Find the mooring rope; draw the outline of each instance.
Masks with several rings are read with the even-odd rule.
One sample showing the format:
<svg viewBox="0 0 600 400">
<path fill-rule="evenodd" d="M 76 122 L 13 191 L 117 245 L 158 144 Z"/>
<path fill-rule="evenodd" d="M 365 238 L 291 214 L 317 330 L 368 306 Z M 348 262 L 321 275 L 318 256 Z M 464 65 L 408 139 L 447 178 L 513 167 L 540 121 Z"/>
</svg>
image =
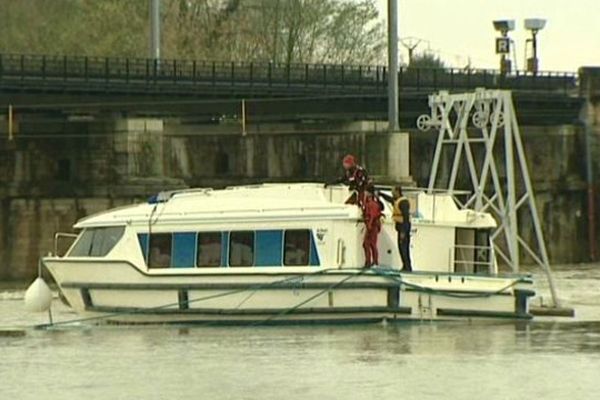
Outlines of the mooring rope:
<svg viewBox="0 0 600 400">
<path fill-rule="evenodd" d="M 522 281 L 516 278 L 509 284 L 497 290 L 478 293 L 459 293 L 420 285 L 404 280 L 401 271 L 389 268 L 370 268 L 372 269 L 344 270 L 345 273 L 351 272 L 351 274 L 338 281 L 309 297 L 290 307 L 284 309 L 280 312 L 262 320 L 249 322 L 248 326 L 260 326 L 292 313 L 306 304 L 339 287 L 351 279 L 368 273 L 388 279 L 398 284 L 399 288 L 403 286 L 424 293 L 453 298 L 486 298 L 503 293 Z M 327 268 L 307 274 L 295 274 L 280 280 L 246 287 L 186 300 L 184 304 L 192 304 L 246 292 L 251 292 L 232 309 L 238 309 L 250 298 L 263 288 L 271 287 L 302 279 L 309 278 L 325 274 L 331 271 L 341 271 L 336 268 Z M 99 321 L 125 315 L 133 315 L 179 306 L 182 302 L 178 301 L 154 307 L 133 309 L 124 311 L 119 311 L 95 316 L 58 321 L 50 323 L 34 325 L 30 328 L 39 329 L 46 329 L 58 326 L 76 324 L 84 322 Z M 208 321 L 202 325 L 217 324 L 220 321 Z"/>
<path fill-rule="evenodd" d="M 454 298 L 488 298 L 502 293 L 523 281 L 520 279 L 515 279 L 507 285 L 495 291 L 489 291 L 478 293 L 460 293 L 423 286 L 414 283 L 408 282 L 402 278 L 401 271 L 392 269 L 373 268 L 372 271 L 379 276 L 387 278 L 397 282 L 399 286 L 403 285 L 417 291 L 440 296 Z"/>
<path fill-rule="evenodd" d="M 341 286 L 352 278 L 362 275 L 367 269 L 362 269 L 350 275 L 339 281 L 334 283 L 328 287 L 293 306 L 283 310 L 281 312 L 269 317 L 262 321 L 255 322 L 250 324 L 250 326 L 256 326 L 266 324 L 271 321 L 275 320 L 275 319 L 293 312 L 301 307 L 306 304 L 312 301 L 330 291 L 340 286 Z"/>
<path fill-rule="evenodd" d="M 307 274 L 295 274 L 284 279 L 263 284 L 253 285 L 244 288 L 236 289 L 215 294 L 186 300 L 185 304 L 199 303 L 200 302 L 228 296 L 249 291 L 251 291 L 251 295 L 257 291 L 267 287 L 279 285 L 302 278 L 315 276 L 323 274 L 333 270 L 339 270 L 335 268 L 327 268 Z M 33 325 L 32 328 L 37 329 L 45 329 L 57 326 L 75 324 L 83 322 L 100 321 L 117 316 L 126 315 L 133 315 L 145 313 L 149 311 L 158 310 L 180 305 L 180 301 L 161 305 L 154 307 L 134 309 L 125 311 L 119 311 L 95 316 L 58 321 L 51 323 Z M 244 299 L 236 308 L 243 305 Z"/>
</svg>

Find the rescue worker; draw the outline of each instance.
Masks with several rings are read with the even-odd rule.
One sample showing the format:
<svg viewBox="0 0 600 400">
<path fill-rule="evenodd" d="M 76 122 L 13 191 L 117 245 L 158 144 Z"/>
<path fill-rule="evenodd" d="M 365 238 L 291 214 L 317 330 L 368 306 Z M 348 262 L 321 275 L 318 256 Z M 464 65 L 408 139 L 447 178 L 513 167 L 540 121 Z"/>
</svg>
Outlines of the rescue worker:
<svg viewBox="0 0 600 400">
<path fill-rule="evenodd" d="M 381 223 L 382 211 L 379 203 L 375 197 L 372 189 L 365 191 L 363 209 L 363 214 L 365 226 L 365 235 L 363 241 L 363 246 L 365 254 L 365 268 L 369 268 L 372 266 L 379 264 L 377 243 L 379 233 L 381 229 Z"/>
<path fill-rule="evenodd" d="M 407 271 L 412 271 L 412 267 L 410 255 L 410 234 L 411 230 L 410 211 L 410 204 L 407 198 L 403 194 L 401 186 L 394 187 L 393 196 L 394 200 L 393 205 L 393 218 L 398 236 L 397 242 L 403 266 L 402 270 Z"/>
<path fill-rule="evenodd" d="M 344 169 L 344 175 L 335 183 L 341 183 L 349 186 L 349 188 L 354 192 L 346 202 L 348 204 L 356 204 L 363 209 L 363 202 L 366 190 L 371 181 L 365 168 L 357 164 L 356 159 L 353 155 L 349 154 L 343 158 L 342 164 Z"/>
</svg>

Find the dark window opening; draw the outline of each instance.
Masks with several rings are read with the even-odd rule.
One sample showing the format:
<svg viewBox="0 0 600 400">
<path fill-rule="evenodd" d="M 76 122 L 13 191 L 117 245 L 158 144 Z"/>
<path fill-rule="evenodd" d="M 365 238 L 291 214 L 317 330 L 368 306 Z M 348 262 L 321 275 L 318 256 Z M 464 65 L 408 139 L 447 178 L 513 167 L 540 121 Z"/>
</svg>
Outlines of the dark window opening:
<svg viewBox="0 0 600 400">
<path fill-rule="evenodd" d="M 197 257 L 197 267 L 218 267 L 222 265 L 221 259 L 222 251 L 222 232 L 198 232 L 197 245 L 198 250 Z"/>
<path fill-rule="evenodd" d="M 309 265 L 310 243 L 310 230 L 289 230 L 285 232 L 284 264 L 285 266 L 305 266 Z"/>
<path fill-rule="evenodd" d="M 233 267 L 240 266 L 254 266 L 254 232 L 250 231 L 230 232 L 230 244 L 229 265 Z"/>
<path fill-rule="evenodd" d="M 492 272 L 490 269 L 491 254 L 490 235 L 490 231 L 485 229 L 481 229 L 475 231 L 475 251 L 474 258 L 475 262 L 474 267 L 474 272 L 478 274 L 481 273 L 488 274 Z"/>
<path fill-rule="evenodd" d="M 148 263 L 148 266 L 152 268 L 166 268 L 170 267 L 171 263 L 172 241 L 172 234 L 168 233 L 166 234 L 160 233 L 150 235 L 149 249 L 150 251 Z"/>
<path fill-rule="evenodd" d="M 454 259 L 454 268 L 455 272 L 464 273 L 491 273 L 491 248 L 489 238 L 489 230 L 485 229 L 457 228 L 455 234 Z"/>
<path fill-rule="evenodd" d="M 229 173 L 230 172 L 229 161 L 229 155 L 225 152 L 221 150 L 216 154 L 215 161 L 215 171 L 217 175 L 224 175 Z"/>
<path fill-rule="evenodd" d="M 293 175 L 301 177 L 305 177 L 305 178 L 311 175 L 309 172 L 309 167 L 307 157 L 305 154 L 301 154 L 297 157 Z"/>
<path fill-rule="evenodd" d="M 71 168 L 71 160 L 69 159 L 59 159 L 57 162 L 56 179 L 59 181 L 70 181 L 72 177 Z"/>
</svg>

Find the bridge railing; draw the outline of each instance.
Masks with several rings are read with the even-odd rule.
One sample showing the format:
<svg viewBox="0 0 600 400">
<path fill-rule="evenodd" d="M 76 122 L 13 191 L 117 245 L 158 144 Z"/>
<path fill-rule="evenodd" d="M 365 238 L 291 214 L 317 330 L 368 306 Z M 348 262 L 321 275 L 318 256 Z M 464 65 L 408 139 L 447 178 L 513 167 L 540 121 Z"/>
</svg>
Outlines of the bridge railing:
<svg viewBox="0 0 600 400">
<path fill-rule="evenodd" d="M 0 54 L 0 80 L 65 82 L 151 85 L 197 85 L 287 87 L 324 87 L 381 92 L 387 87 L 387 70 L 385 66 L 318 64 L 292 64 L 261 62 L 231 62 L 165 59 L 159 61 L 151 59 L 45 55 Z M 558 91 L 569 92 L 577 87 L 577 77 L 575 73 L 552 72 L 541 72 L 535 75 L 520 71 L 504 75 L 495 70 L 478 69 L 424 68 L 402 67 L 399 72 L 399 82 L 403 90 L 432 91 L 443 89 L 454 90 L 479 87 L 542 91 Z"/>
</svg>

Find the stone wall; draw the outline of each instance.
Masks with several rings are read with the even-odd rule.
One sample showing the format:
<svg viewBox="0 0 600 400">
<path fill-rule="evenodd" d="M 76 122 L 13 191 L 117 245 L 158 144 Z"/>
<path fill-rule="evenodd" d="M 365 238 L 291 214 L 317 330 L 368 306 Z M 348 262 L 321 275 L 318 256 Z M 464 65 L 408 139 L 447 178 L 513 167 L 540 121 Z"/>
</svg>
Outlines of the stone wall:
<svg viewBox="0 0 600 400">
<path fill-rule="evenodd" d="M 392 150 L 405 138 L 388 136 L 378 123 L 358 123 L 327 126 L 314 124 L 254 126 L 244 137 L 236 126 L 198 126 L 185 124 L 178 120 L 128 119 L 110 116 L 99 121 L 57 122 L 22 121 L 17 139 L 0 143 L 0 279 L 29 279 L 35 274 L 38 257 L 53 249 L 53 236 L 55 231 L 70 231 L 73 223 L 85 215 L 142 199 L 160 190 L 189 186 L 218 186 L 267 181 L 327 181 L 339 173 L 340 159 L 347 153 L 354 153 L 381 181 L 388 182 L 402 178 L 401 156 Z M 522 131 L 552 262 L 578 262 L 587 260 L 585 173 L 582 154 L 582 129 L 570 125 L 550 127 L 523 127 Z M 433 133 L 410 132 L 412 178 L 420 186 L 426 185 L 436 137 Z M 531 221 L 523 220 L 525 227 Z"/>
<path fill-rule="evenodd" d="M 72 232 L 72 224 L 82 217 L 121 205 L 131 203 L 135 199 L 125 198 L 114 199 L 108 198 L 6 198 L 1 201 L 0 216 L 0 280 L 16 280 L 29 279 L 35 275 L 39 257 L 54 250 L 54 233 L 59 232 Z M 67 243 L 63 242 L 62 247 Z"/>
</svg>

